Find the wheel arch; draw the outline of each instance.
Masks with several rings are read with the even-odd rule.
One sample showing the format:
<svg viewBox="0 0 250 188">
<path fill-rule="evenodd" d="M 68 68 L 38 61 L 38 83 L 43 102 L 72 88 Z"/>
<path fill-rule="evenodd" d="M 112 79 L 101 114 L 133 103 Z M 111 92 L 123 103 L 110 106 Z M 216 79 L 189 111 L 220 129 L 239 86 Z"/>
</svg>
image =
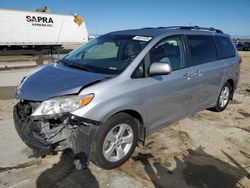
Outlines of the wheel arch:
<svg viewBox="0 0 250 188">
<path fill-rule="evenodd" d="M 144 120 L 142 116 L 138 111 L 131 109 L 122 109 L 124 110 L 120 110 L 114 113 L 107 118 L 105 119 L 107 119 L 116 114 L 121 113 L 126 113 L 128 114 L 137 120 L 138 120 L 139 138 L 139 142 L 144 145 L 146 133 L 145 131 L 146 131 L 144 124 Z"/>
<path fill-rule="evenodd" d="M 232 79 L 228 79 L 227 81 L 231 86 L 234 91 L 235 83 L 234 85 L 234 80 Z"/>
<path fill-rule="evenodd" d="M 230 98 L 232 101 L 234 93 L 235 89 L 235 84 L 233 79 L 228 79 L 227 81 L 230 85 L 232 88 L 232 90 Z"/>
</svg>

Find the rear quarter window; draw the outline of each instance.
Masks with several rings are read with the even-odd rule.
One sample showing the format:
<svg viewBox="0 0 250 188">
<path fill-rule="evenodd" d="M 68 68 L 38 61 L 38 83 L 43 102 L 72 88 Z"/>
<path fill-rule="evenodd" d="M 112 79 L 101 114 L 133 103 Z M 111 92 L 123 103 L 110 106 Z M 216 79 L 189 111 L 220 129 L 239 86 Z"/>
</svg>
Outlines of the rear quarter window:
<svg viewBox="0 0 250 188">
<path fill-rule="evenodd" d="M 227 37 L 219 36 L 215 36 L 216 40 L 218 51 L 219 58 L 225 58 L 234 57 L 236 55 L 236 51 L 235 50 L 234 45 L 231 40 Z"/>
<path fill-rule="evenodd" d="M 217 55 L 215 43 L 213 36 L 203 36 L 191 35 L 187 37 L 187 40 L 190 52 L 191 57 L 192 65 L 197 65 L 206 63 L 214 61 L 218 60 L 217 59 Z"/>
</svg>

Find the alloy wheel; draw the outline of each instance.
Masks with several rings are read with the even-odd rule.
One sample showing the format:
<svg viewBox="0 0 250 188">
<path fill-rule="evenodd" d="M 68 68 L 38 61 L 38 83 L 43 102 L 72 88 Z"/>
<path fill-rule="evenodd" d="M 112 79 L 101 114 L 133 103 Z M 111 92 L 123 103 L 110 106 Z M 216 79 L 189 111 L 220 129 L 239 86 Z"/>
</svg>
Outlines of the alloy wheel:
<svg viewBox="0 0 250 188">
<path fill-rule="evenodd" d="M 114 162 L 121 160 L 130 150 L 133 143 L 133 141 L 134 137 L 132 128 L 127 124 L 119 124 L 110 130 L 105 139 L 103 145 L 103 154 L 107 161 Z"/>
</svg>

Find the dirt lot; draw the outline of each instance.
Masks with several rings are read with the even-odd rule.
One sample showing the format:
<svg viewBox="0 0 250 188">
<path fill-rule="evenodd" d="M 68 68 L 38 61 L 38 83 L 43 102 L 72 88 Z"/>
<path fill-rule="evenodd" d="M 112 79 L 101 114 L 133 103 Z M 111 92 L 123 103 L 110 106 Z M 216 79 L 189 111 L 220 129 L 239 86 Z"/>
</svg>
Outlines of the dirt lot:
<svg viewBox="0 0 250 188">
<path fill-rule="evenodd" d="M 85 170 L 80 170 L 76 169 L 73 161 L 67 152 L 53 156 L 48 156 L 44 158 L 37 158 L 25 163 L 21 163 L 14 166 L 0 167 L 0 187 L 109 187 L 164 187 L 175 188 L 190 187 L 213 188 L 250 188 L 250 52 L 241 53 L 243 60 L 241 68 L 241 77 L 240 84 L 234 99 L 225 111 L 221 113 L 217 113 L 208 111 L 204 111 L 192 116 L 152 134 L 147 140 L 146 145 L 138 147 L 134 153 L 131 159 L 118 169 L 107 171 L 98 168 L 92 164 Z M 11 119 L 11 110 L 16 101 L 13 98 L 8 100 L 0 100 L 0 122 L 7 119 Z M 26 152 L 27 156 L 32 155 L 32 152 L 27 148 Z"/>
</svg>

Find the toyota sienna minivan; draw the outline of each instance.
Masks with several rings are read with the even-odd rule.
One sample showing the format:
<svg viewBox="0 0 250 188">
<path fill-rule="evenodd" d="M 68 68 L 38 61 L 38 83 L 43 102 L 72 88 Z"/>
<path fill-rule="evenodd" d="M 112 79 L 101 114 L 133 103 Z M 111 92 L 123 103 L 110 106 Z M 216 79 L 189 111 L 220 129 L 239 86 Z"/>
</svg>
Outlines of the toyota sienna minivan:
<svg viewBox="0 0 250 188">
<path fill-rule="evenodd" d="M 23 79 L 17 91 L 16 96 L 19 101 L 14 108 L 13 112 L 16 130 L 22 139 L 29 147 L 46 155 L 53 152 L 70 148 L 87 166 L 90 161 L 105 169 L 112 169 L 122 164 L 130 157 L 138 143 L 144 143 L 146 137 L 155 131 L 205 109 L 211 109 L 217 112 L 223 111 L 231 100 L 239 80 L 241 59 L 229 36 L 221 31 L 213 28 L 176 26 L 172 27 L 146 28 L 113 32 L 101 36 L 73 51 L 58 62 L 41 66 Z"/>
</svg>

